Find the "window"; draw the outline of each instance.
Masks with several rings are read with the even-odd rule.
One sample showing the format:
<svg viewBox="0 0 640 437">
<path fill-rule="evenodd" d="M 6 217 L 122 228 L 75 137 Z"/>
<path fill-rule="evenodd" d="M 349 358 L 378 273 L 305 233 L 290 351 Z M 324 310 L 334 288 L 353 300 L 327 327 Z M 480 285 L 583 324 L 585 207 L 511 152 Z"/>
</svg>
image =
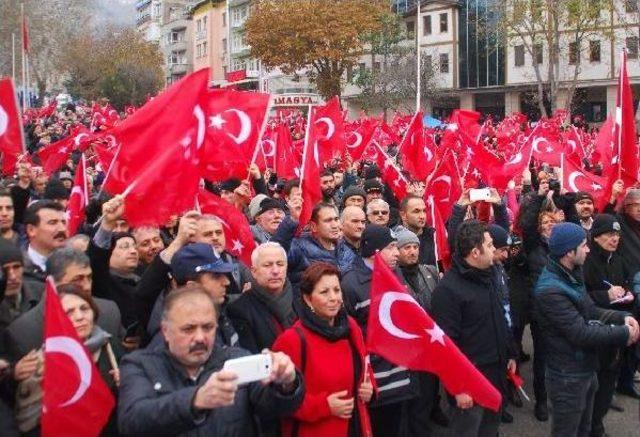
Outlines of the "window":
<svg viewBox="0 0 640 437">
<path fill-rule="evenodd" d="M 440 33 L 444 33 L 448 32 L 448 15 L 447 13 L 443 13 L 441 14 L 440 15 Z"/>
<path fill-rule="evenodd" d="M 207 48 L 207 42 L 203 42 L 202 45 L 202 56 L 205 57 L 208 55 Z"/>
<path fill-rule="evenodd" d="M 600 62 L 601 60 L 601 50 L 600 41 L 591 41 L 589 42 L 590 48 L 590 62 Z"/>
<path fill-rule="evenodd" d="M 433 72 L 433 59 L 431 55 L 426 55 L 424 58 L 424 66 L 426 71 L 430 73 Z"/>
<path fill-rule="evenodd" d="M 161 4 L 157 3 L 153 5 L 153 14 L 154 18 L 159 18 L 161 15 Z"/>
<path fill-rule="evenodd" d="M 514 65 L 517 67 L 522 67 L 524 64 L 524 45 L 514 46 L 513 51 Z"/>
<path fill-rule="evenodd" d="M 222 26 L 225 27 L 226 27 L 226 12 L 223 12 L 222 15 Z"/>
<path fill-rule="evenodd" d="M 638 11 L 638 4 L 637 0 L 625 0 L 625 11 L 628 13 L 637 13 Z"/>
<path fill-rule="evenodd" d="M 206 33 L 207 31 L 207 23 L 208 17 L 206 16 L 202 18 L 202 22 L 203 20 L 202 31 Z"/>
<path fill-rule="evenodd" d="M 569 44 L 569 64 L 572 65 L 576 65 L 580 63 L 580 48 L 579 43 L 575 42 L 573 42 Z"/>
<path fill-rule="evenodd" d="M 199 44 L 197 44 L 196 47 L 196 58 L 200 58 L 202 55 L 201 49 L 201 45 Z"/>
<path fill-rule="evenodd" d="M 379 72 L 381 69 L 381 63 L 379 61 L 375 61 L 374 63 L 373 61 L 373 71 L 375 72 Z"/>
<path fill-rule="evenodd" d="M 353 70 L 353 66 L 348 64 L 346 73 L 347 75 L 347 82 L 350 83 L 353 81 L 354 77 Z"/>
<path fill-rule="evenodd" d="M 425 16 L 423 16 L 423 36 L 430 35 L 431 35 L 432 31 L 432 23 L 430 14 Z"/>
<path fill-rule="evenodd" d="M 440 72 L 443 73 L 449 73 L 449 55 L 447 54 L 440 54 L 439 58 L 440 64 Z"/>
<path fill-rule="evenodd" d="M 359 67 L 358 75 L 362 77 L 366 72 L 366 64 L 364 63 L 359 63 L 358 67 Z"/>
<path fill-rule="evenodd" d="M 628 59 L 638 59 L 639 43 L 639 38 L 634 36 L 635 37 L 630 37 L 626 38 L 626 42 L 627 54 Z"/>
<path fill-rule="evenodd" d="M 411 38 L 410 39 L 414 37 L 415 29 L 415 22 L 413 21 L 408 21 L 406 24 L 406 26 L 407 38 Z"/>
<path fill-rule="evenodd" d="M 535 44 L 533 48 L 533 52 L 534 56 L 533 59 L 535 63 L 539 65 L 544 63 L 543 62 L 544 57 L 543 52 L 543 44 Z"/>
<path fill-rule="evenodd" d="M 196 21 L 196 32 L 199 33 L 202 31 L 202 21 L 203 20 L 199 19 L 197 20 Z"/>
<path fill-rule="evenodd" d="M 225 38 L 223 38 L 222 43 L 222 47 L 223 53 L 227 54 L 227 39 Z"/>
</svg>

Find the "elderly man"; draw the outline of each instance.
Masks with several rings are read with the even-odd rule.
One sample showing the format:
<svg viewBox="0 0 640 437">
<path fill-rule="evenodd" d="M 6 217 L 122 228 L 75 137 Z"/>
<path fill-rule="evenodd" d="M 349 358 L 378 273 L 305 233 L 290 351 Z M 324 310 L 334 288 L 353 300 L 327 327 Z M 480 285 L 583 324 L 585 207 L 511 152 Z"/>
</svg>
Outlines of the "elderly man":
<svg viewBox="0 0 640 437">
<path fill-rule="evenodd" d="M 139 256 L 139 265 L 135 272 L 141 276 L 153 260 L 165 247 L 164 243 L 160 234 L 160 229 L 155 227 L 140 227 L 133 229 L 132 234 L 135 240 L 136 246 Z"/>
<path fill-rule="evenodd" d="M 45 277 L 46 263 L 47 259 L 54 250 L 64 247 L 67 237 L 67 222 L 64 209 L 57 202 L 45 200 L 35 202 L 29 206 L 25 212 L 24 220 L 26 232 L 29 242 L 25 256 L 25 276 L 40 282 L 44 283 Z"/>
<path fill-rule="evenodd" d="M 353 250 L 357 255 L 359 252 L 361 237 L 366 225 L 366 217 L 362 208 L 358 206 L 346 206 L 340 216 L 342 226 L 342 230 L 345 244 Z"/>
<path fill-rule="evenodd" d="M 224 361 L 248 355 L 246 351 L 231 347 L 224 348 L 214 343 L 217 317 L 214 303 L 208 293 L 198 286 L 179 288 L 168 295 L 164 305 L 162 330 L 166 343 L 155 348 L 136 351 L 124 358 L 120 368 L 121 382 L 119 390 L 118 419 L 119 428 L 125 435 L 188 436 L 234 435 L 250 437 L 258 435 L 252 417 L 274 417 L 290 415 L 300 406 L 304 395 L 302 381 L 289 357 L 284 354 L 268 352 L 272 358 L 272 371 L 267 380 L 239 386 L 237 382 L 238 375 L 231 371 L 223 370 Z"/>
<path fill-rule="evenodd" d="M 625 267 L 630 275 L 632 276 L 640 271 L 640 189 L 636 188 L 628 189 L 628 191 L 624 197 L 622 211 L 616 216 L 621 228 L 621 239 L 618 250 L 625 263 Z M 611 214 L 615 214 L 615 206 L 619 197 L 624 193 L 624 185 L 622 181 L 617 181 L 613 186 L 611 199 L 604 212 Z"/>
<path fill-rule="evenodd" d="M 23 279 L 23 256 L 20 250 L 8 241 L 0 240 L 0 265 L 6 278 L 6 287 L 3 300 L 0 300 L 0 331 L 5 328 L 15 319 L 37 305 L 43 293 L 43 288 L 41 284 Z"/>
<path fill-rule="evenodd" d="M 251 274 L 248 268 L 236 257 L 235 257 L 226 250 L 226 237 L 223 226 L 219 218 L 213 215 L 208 215 L 197 216 L 197 226 L 193 241 L 198 242 L 207 243 L 213 246 L 217 253 L 222 257 L 224 261 L 234 265 L 234 269 L 231 275 L 231 281 L 229 287 L 229 295 L 240 295 L 247 287 L 251 280 Z"/>
<path fill-rule="evenodd" d="M 252 352 L 256 353 L 265 348 L 270 348 L 277 336 L 293 324 L 297 317 L 294 311 L 294 295 L 291 284 L 287 279 L 287 256 L 284 250 L 278 243 L 268 242 L 256 247 L 252 254 L 252 266 L 251 270 L 253 278 L 250 289 L 242 294 L 239 298 L 228 306 L 227 312 L 239 336 L 240 345 Z"/>
<path fill-rule="evenodd" d="M 383 226 L 388 226 L 390 218 L 390 208 L 388 203 L 380 198 L 378 198 L 368 201 L 366 211 L 367 209 L 367 219 L 370 223 Z"/>
<path fill-rule="evenodd" d="M 261 244 L 270 241 L 273 237 L 278 227 L 285 216 L 283 205 L 277 200 L 271 198 L 263 194 L 259 194 L 251 200 L 249 207 L 250 219 L 256 223 L 251 226 L 253 237 L 257 244 Z"/>
<path fill-rule="evenodd" d="M 351 206 L 355 206 L 364 209 L 366 201 L 367 194 L 364 189 L 356 185 L 350 185 L 344 192 L 342 199 L 342 204 L 344 208 Z"/>
</svg>

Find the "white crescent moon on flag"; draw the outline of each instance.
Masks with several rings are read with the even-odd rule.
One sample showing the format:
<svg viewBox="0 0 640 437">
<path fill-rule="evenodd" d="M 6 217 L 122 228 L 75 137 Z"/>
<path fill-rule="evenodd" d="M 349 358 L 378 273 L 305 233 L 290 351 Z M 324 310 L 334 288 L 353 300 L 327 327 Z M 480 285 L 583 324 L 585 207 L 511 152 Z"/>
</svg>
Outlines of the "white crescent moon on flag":
<svg viewBox="0 0 640 437">
<path fill-rule="evenodd" d="M 200 105 L 196 105 L 194 108 L 193 113 L 196 118 L 198 122 L 196 146 L 197 149 L 200 149 L 204 141 L 206 128 L 206 122 L 205 115 Z"/>
<path fill-rule="evenodd" d="M 431 161 L 433 158 L 433 154 L 429 148 L 425 146 L 424 148 L 424 152 L 427 159 L 427 161 Z"/>
<path fill-rule="evenodd" d="M 75 194 L 79 196 L 81 200 L 81 205 L 85 205 L 84 193 L 83 193 L 82 189 L 78 186 L 74 186 L 71 192 L 70 197 L 70 198 Z"/>
<path fill-rule="evenodd" d="M 568 179 L 568 183 L 571 189 L 575 192 L 581 191 L 577 188 L 575 180 L 579 177 L 584 175 L 582 173 L 578 171 L 574 171 L 569 175 Z"/>
<path fill-rule="evenodd" d="M 263 155 L 266 157 L 271 157 L 275 155 L 276 148 L 275 143 L 273 140 L 267 139 L 262 141 L 262 147 Z M 267 144 L 270 146 L 269 153 L 266 152 L 265 148 L 265 144 Z"/>
<path fill-rule="evenodd" d="M 74 139 L 74 143 L 76 147 L 79 147 L 81 142 L 82 138 L 90 136 L 86 133 L 79 133 Z"/>
<path fill-rule="evenodd" d="M 347 147 L 351 149 L 356 148 L 360 146 L 363 140 L 362 135 L 359 133 L 355 131 L 351 133 L 354 137 L 355 135 L 356 140 L 355 142 L 351 144 L 347 143 Z"/>
<path fill-rule="evenodd" d="M 323 118 L 319 118 L 316 122 L 316 124 L 321 123 L 321 122 L 326 124 L 328 129 L 327 134 L 323 140 L 327 140 L 331 139 L 335 132 L 335 126 L 333 122 L 330 118 L 326 117 L 321 117 Z"/>
<path fill-rule="evenodd" d="M 567 145 L 568 143 L 571 147 L 571 154 L 575 153 L 576 149 L 576 142 L 573 140 L 567 140 Z"/>
<path fill-rule="evenodd" d="M 1 104 L 0 106 L 0 136 L 4 135 L 6 133 L 8 126 L 9 122 L 9 118 L 7 113 L 2 106 Z"/>
<path fill-rule="evenodd" d="M 391 306 L 397 301 L 403 301 L 412 303 L 419 307 L 415 300 L 411 296 L 406 293 L 392 291 L 388 291 L 383 294 L 379 307 L 378 312 L 379 319 L 382 326 L 388 333 L 395 337 L 403 339 L 415 339 L 420 337 L 420 336 L 403 331 L 394 324 L 391 318 Z"/>
<path fill-rule="evenodd" d="M 77 390 L 71 398 L 58 406 L 65 407 L 76 403 L 84 394 L 91 384 L 92 376 L 92 370 L 91 363 L 84 348 L 78 341 L 66 336 L 57 336 L 46 339 L 45 348 L 45 353 L 61 353 L 66 355 L 71 358 L 78 369 L 80 380 Z"/>
<path fill-rule="evenodd" d="M 240 133 L 236 136 L 230 133 L 226 134 L 238 145 L 239 145 L 247 141 L 251 133 L 252 129 L 251 124 L 251 120 L 247 114 L 243 111 L 234 108 L 224 111 L 225 113 L 229 112 L 233 112 L 237 115 L 241 125 Z"/>
<path fill-rule="evenodd" d="M 446 199 L 442 199 L 441 201 L 448 201 L 450 200 L 451 190 L 451 186 L 452 180 L 450 176 L 446 175 L 443 175 L 436 178 L 432 181 L 432 185 L 436 182 L 441 181 L 447 184 L 448 186 L 448 195 Z"/>
<path fill-rule="evenodd" d="M 534 151 L 537 153 L 543 153 L 539 150 L 538 145 L 543 142 L 547 142 L 547 140 L 543 137 L 536 137 L 532 142 L 532 146 Z"/>
<path fill-rule="evenodd" d="M 118 146 L 116 138 L 112 135 L 108 135 L 104 137 L 108 140 L 109 144 L 109 149 L 116 147 Z"/>
<path fill-rule="evenodd" d="M 509 165 L 514 165 L 519 163 L 522 161 L 523 157 L 521 152 L 518 152 L 515 156 L 510 159 L 506 164 Z"/>
</svg>

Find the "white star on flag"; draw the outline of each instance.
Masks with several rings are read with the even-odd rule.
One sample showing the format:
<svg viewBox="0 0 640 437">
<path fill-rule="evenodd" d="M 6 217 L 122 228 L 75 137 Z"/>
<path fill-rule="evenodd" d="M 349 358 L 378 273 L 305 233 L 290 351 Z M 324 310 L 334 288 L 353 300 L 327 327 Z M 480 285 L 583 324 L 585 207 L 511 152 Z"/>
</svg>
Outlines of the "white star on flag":
<svg viewBox="0 0 640 437">
<path fill-rule="evenodd" d="M 453 131 L 454 132 L 458 130 L 458 126 L 457 123 L 452 123 L 447 126 L 447 130 Z"/>
<path fill-rule="evenodd" d="M 213 127 L 217 129 L 222 129 L 222 126 L 226 123 L 226 119 L 225 121 L 220 114 L 211 117 L 209 117 L 210 127 Z"/>
<path fill-rule="evenodd" d="M 232 251 L 234 252 L 241 253 L 244 248 L 244 245 L 239 241 L 241 240 L 233 240 L 233 246 Z"/>
<path fill-rule="evenodd" d="M 433 328 L 431 329 L 426 329 L 425 331 L 430 335 L 431 339 L 431 343 L 437 342 L 444 346 L 445 346 L 444 337 L 445 334 L 443 330 L 434 322 Z"/>
<path fill-rule="evenodd" d="M 591 186 L 594 191 L 598 191 L 602 189 L 602 188 L 599 184 L 595 183 L 594 182 Z"/>
</svg>

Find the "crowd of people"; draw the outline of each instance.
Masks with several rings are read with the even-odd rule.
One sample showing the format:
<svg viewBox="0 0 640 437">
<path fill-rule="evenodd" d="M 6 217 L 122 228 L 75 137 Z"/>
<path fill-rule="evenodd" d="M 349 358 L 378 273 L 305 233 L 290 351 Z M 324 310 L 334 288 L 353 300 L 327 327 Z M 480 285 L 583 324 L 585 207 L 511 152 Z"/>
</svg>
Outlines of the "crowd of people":
<svg viewBox="0 0 640 437">
<path fill-rule="evenodd" d="M 303 202 L 298 179 L 285 180 L 251 165 L 251 180 L 206 181 L 205 188 L 239 209 L 248 219 L 256 245 L 249 266 L 228 250 L 225 225 L 217 215 L 190 210 L 161 227 L 129 227 L 122 195 L 110 196 L 101 190 L 106 170 L 90 160 L 86 170 L 92 198 L 79 233 L 69 236 L 65 213 L 79 156 L 76 152 L 51 178 L 34 162 L 20 161 L 15 174 L 2 178 L 0 193 L 0 260 L 5 282 L 0 299 L 0 435 L 39 435 L 42 406 L 44 289 L 46 277 L 52 277 L 62 306 L 118 403 L 102 435 L 379 437 L 431 435 L 435 423 L 457 436 L 498 436 L 500 422 L 514 422 L 509 409 L 522 407 L 522 399 L 508 377 L 532 358 L 536 420 L 551 422 L 553 436 L 606 436 L 603 418 L 616 405 L 615 394 L 640 398 L 637 387 L 640 281 L 640 189 L 616 183 L 606 208 L 597 212 L 592 194 L 559 188 L 557 170 L 536 162 L 503 193 L 491 188 L 488 200 L 474 202 L 466 188 L 447 220 L 450 266 L 437 255 L 436 230 L 428 224 L 423 183 L 412 183 L 405 198 L 397 198 L 373 162 L 325 169 L 320 176 L 323 199 L 313 207 L 309 223 L 301 233 L 298 226 Z M 436 374 L 412 371 L 366 351 L 373 263 L 379 255 L 416 300 L 474 365 L 503 394 L 503 406 L 497 413 L 481 407 L 467 393 L 449 394 L 442 389 Z M 70 108 L 27 124 L 28 150 L 33 153 L 64 135 L 77 124 L 94 124 L 90 116 Z M 261 353 L 270 354 L 273 368 L 267 380 L 238 385 L 236 374 L 222 367 L 230 359 Z M 529 324 L 533 339 L 533 351 L 523 350 L 523 333 Z"/>
</svg>

